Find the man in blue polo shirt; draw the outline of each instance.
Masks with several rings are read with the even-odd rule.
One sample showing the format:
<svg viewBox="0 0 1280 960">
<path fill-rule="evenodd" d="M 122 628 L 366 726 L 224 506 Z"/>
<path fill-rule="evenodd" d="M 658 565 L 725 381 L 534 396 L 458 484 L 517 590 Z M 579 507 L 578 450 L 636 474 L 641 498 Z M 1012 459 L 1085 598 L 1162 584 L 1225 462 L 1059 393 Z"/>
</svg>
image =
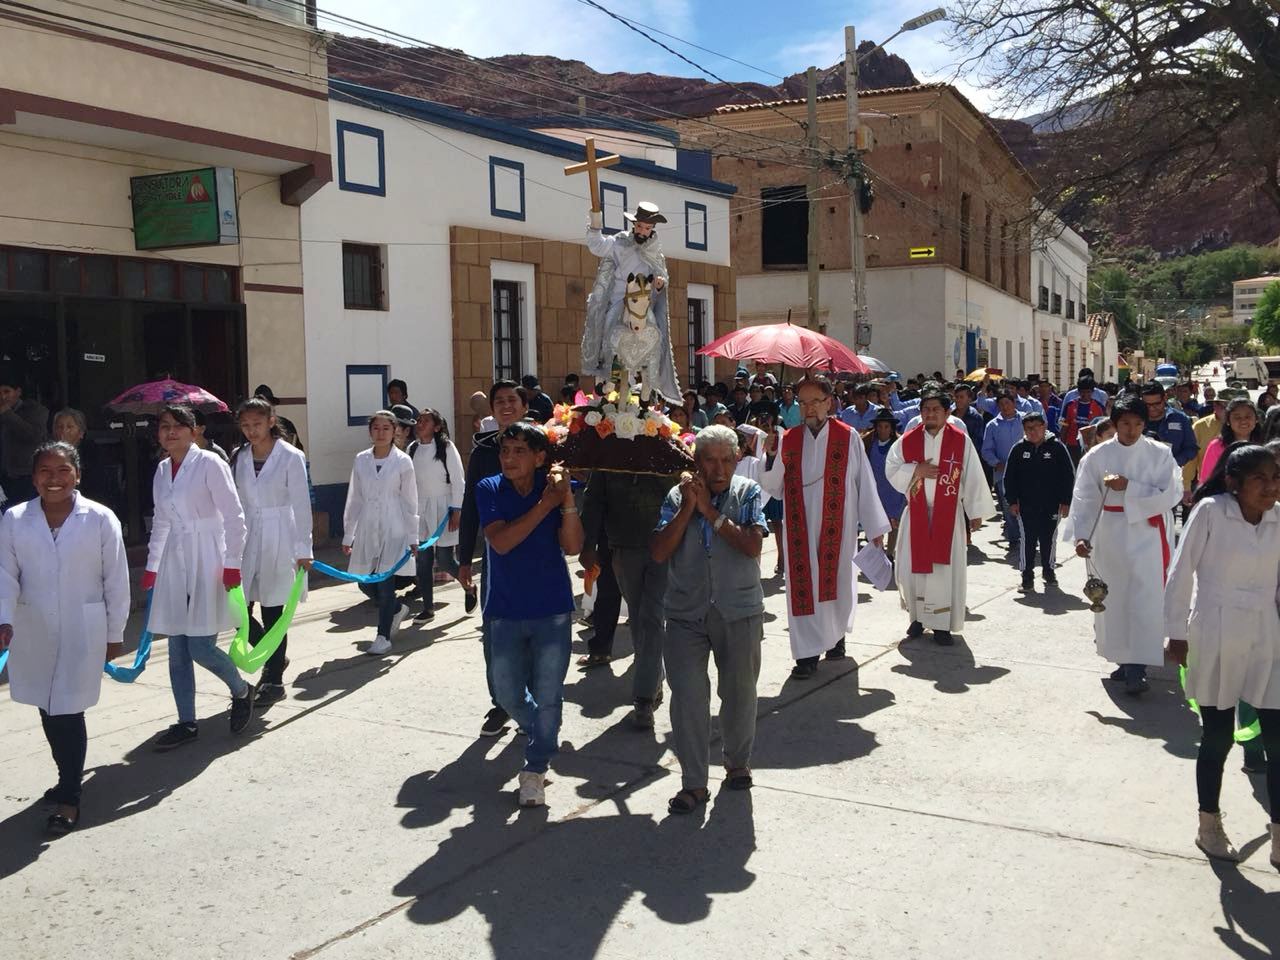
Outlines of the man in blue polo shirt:
<svg viewBox="0 0 1280 960">
<path fill-rule="evenodd" d="M 543 470 L 549 449 L 546 433 L 533 423 L 517 422 L 505 428 L 499 436 L 501 474 L 483 479 L 476 485 L 475 500 L 486 542 L 486 574 L 484 582 L 483 611 L 488 624 L 491 652 L 490 679 L 498 703 L 528 735 L 524 767 L 519 776 L 519 802 L 522 807 L 539 807 L 545 802 L 544 783 L 549 761 L 558 749 L 564 681 L 569 666 L 574 599 L 565 553 L 579 553 L 583 543 L 583 531 L 567 474 L 560 465 Z"/>
<path fill-rule="evenodd" d="M 853 387 L 851 393 L 851 403 L 840 412 L 838 419 L 861 433 L 871 428 L 871 424 L 881 407 L 869 402 L 870 387 L 863 383 Z"/>
<path fill-rule="evenodd" d="M 1000 508 L 1004 518 L 1004 538 L 1011 548 L 1020 543 L 1020 534 L 1016 518 L 1010 512 L 1004 496 L 1004 474 L 1011 449 L 1025 437 L 1021 417 L 1016 409 L 1015 394 L 1003 388 L 996 397 L 998 415 L 986 424 L 981 452 L 982 459 L 993 469 Z"/>
</svg>

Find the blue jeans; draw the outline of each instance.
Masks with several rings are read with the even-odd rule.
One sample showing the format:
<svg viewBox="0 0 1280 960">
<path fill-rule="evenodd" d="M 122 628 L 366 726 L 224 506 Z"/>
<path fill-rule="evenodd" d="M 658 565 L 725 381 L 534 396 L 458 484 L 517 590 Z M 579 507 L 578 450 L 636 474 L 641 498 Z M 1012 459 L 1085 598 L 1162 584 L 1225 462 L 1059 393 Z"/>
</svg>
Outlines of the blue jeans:
<svg viewBox="0 0 1280 960">
<path fill-rule="evenodd" d="M 241 676 L 228 654 L 218 648 L 215 643 L 215 636 L 193 636 L 177 635 L 169 637 L 169 674 L 180 723 L 193 725 L 196 721 L 195 708 L 195 686 L 194 663 L 198 663 L 223 681 L 228 687 L 233 697 L 243 697 L 248 689 L 248 684 Z"/>
<path fill-rule="evenodd" d="M 392 620 L 400 605 L 396 592 L 395 576 L 371 584 L 365 583 L 358 584 L 360 591 L 369 598 L 375 600 L 378 606 L 378 620 L 377 635 L 390 638 Z"/>
<path fill-rule="evenodd" d="M 551 757 L 558 751 L 558 739 L 561 722 L 563 686 L 569 663 L 571 648 L 571 613 L 529 620 L 491 619 L 488 624 L 491 651 L 490 678 L 499 704 L 528 735 L 525 770 L 545 774 Z"/>
</svg>

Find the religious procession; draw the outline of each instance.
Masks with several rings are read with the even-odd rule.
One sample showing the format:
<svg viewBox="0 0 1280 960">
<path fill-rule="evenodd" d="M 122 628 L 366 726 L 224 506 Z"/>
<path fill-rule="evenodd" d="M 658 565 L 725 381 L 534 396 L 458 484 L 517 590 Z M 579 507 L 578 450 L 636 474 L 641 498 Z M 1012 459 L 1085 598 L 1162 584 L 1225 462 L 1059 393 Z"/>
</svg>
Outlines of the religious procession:
<svg viewBox="0 0 1280 960">
<path fill-rule="evenodd" d="M 580 11 L 628 51 L 627 74 L 547 55 L 475 57 L 313 0 L 110 0 L 97 12 L 55 1 L 10 11 L 1 0 L 0 158 L 13 174 L 0 206 L 0 896 L 21 956 L 186 957 L 255 950 L 271 958 L 458 957 L 793 956 L 1272 956 L 1280 944 L 1280 363 L 1280 214 L 1224 210 L 1218 181 L 1252 190 L 1231 163 L 1210 173 L 1168 118 L 1233 113 L 1208 94 L 1186 106 L 1131 64 L 1164 62 L 1163 49 L 1280 33 L 1276 12 L 1253 0 L 1247 30 L 1216 2 L 1212 31 L 1159 45 L 1110 37 L 1107 17 L 987 2 L 925 12 L 867 41 L 847 26 L 836 66 L 757 82 L 699 60 L 754 67 L 591 0 Z M 885 45 L 942 22 L 956 48 L 997 71 L 988 86 L 908 63 Z M 1114 51 L 1052 104 L 1043 74 L 1074 42 Z M 1151 184 L 1178 178 L 1204 195 L 1174 215 Z M 815 47 L 772 11 L 786 53 Z M 85 73 L 55 83 L 32 56 Z M 1072 154 L 1097 160 L 1090 173 L 1045 158 Z M 122 76 L 142 80 L 154 104 L 120 90 Z M 1153 6 L 1143 24 L 1187 25 Z"/>
</svg>

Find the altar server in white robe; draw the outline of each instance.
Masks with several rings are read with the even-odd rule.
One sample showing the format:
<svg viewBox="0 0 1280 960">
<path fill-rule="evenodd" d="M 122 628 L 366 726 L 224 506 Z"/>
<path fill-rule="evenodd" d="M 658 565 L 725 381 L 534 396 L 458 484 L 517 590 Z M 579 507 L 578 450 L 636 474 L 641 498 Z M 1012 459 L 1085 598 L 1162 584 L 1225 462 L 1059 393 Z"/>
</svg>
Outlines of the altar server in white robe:
<svg viewBox="0 0 1280 960">
<path fill-rule="evenodd" d="M 857 599 L 856 573 L 852 560 L 857 550 L 859 526 L 877 546 L 891 527 L 881 504 L 864 446 L 856 431 L 830 415 L 833 402 L 831 381 L 817 375 L 800 380 L 795 391 L 804 421 L 779 438 L 775 431 L 766 437 L 766 468 L 760 483 L 767 494 L 783 501 L 789 637 L 796 664 L 791 675 L 799 680 L 813 676 L 823 653 L 832 660 L 845 657 L 845 635 L 852 626 Z"/>
<path fill-rule="evenodd" d="M 349 556 L 348 572 L 361 575 L 384 573 L 396 565 L 407 550 L 415 550 L 418 540 L 418 497 L 413 461 L 407 454 L 394 446 L 395 416 L 388 411 L 378 411 L 369 418 L 369 430 L 373 446 L 355 455 L 344 513 L 343 551 Z M 386 577 L 374 583 L 360 583 L 361 592 L 378 603 L 378 627 L 374 641 L 365 652 L 379 657 L 391 651 L 391 639 L 408 609 L 396 598 L 394 577 Z"/>
<path fill-rule="evenodd" d="M 1116 400 L 1110 416 L 1117 436 L 1090 449 L 1078 466 L 1068 526 L 1076 542 L 1076 554 L 1089 560 L 1089 571 L 1106 583 L 1105 611 L 1095 614 L 1096 647 L 1100 656 L 1119 665 L 1109 679 L 1124 682 L 1126 692 L 1134 696 L 1147 691 L 1146 668 L 1164 663 L 1164 639 L 1162 609 L 1165 577 L 1173 547 L 1173 510 L 1183 496 L 1181 472 L 1167 444 L 1142 435 L 1147 423 L 1146 407 L 1139 396 L 1126 396 Z"/>
<path fill-rule="evenodd" d="M 301 450 L 283 440 L 271 403 L 257 396 L 240 404 L 236 418 L 247 442 L 232 455 L 232 472 L 245 514 L 247 534 L 241 573 L 246 600 L 250 605 L 261 604 L 261 621 L 254 619 L 250 625 L 250 641 L 255 645 L 281 619 L 300 567 L 309 568 L 312 561 L 312 513 L 305 458 Z M 287 634 L 266 664 L 256 691 L 255 706 L 260 709 L 284 698 L 283 672 L 287 661 Z"/>
<path fill-rule="evenodd" d="M 1200 816 L 1196 844 L 1211 858 L 1235 861 L 1240 857 L 1224 832 L 1219 804 L 1224 767 L 1233 743 L 1237 702 L 1254 706 L 1266 750 L 1271 864 L 1280 869 L 1280 616 L 1277 612 L 1280 586 L 1280 470 L 1270 449 L 1242 441 L 1232 445 L 1194 496 L 1196 503 L 1175 553 L 1164 595 L 1164 620 L 1171 658 L 1187 666 L 1186 694 L 1198 702 L 1203 729 L 1195 770 Z"/>
<path fill-rule="evenodd" d="M 194 663 L 198 663 L 223 681 L 232 695 L 231 733 L 242 733 L 251 719 L 254 690 L 241 676 L 228 655 L 216 646 L 216 634 L 237 624 L 226 593 L 240 583 L 245 534 L 244 514 L 227 464 L 219 456 L 194 445 L 196 420 L 190 407 L 167 406 L 158 417 L 158 440 L 167 456 L 158 464 L 153 485 L 154 515 L 142 588 L 151 590 L 148 630 L 169 637 L 169 672 L 179 720 L 158 737 L 155 747 L 167 751 L 197 739 Z"/>
<path fill-rule="evenodd" d="M 122 652 L 124 631 L 130 608 L 128 568 L 119 522 L 109 509 L 77 493 L 80 469 L 78 452 L 71 444 L 56 442 L 41 445 L 34 454 L 32 478 L 38 497 L 14 507 L 0 519 L 0 651 L 9 650 L 9 690 L 13 701 L 36 706 L 58 771 L 58 784 L 45 793 L 45 800 L 57 807 L 46 823 L 46 832 L 55 835 L 66 833 L 78 824 L 87 739 L 85 711 L 99 700 L 104 663 Z"/>
<path fill-rule="evenodd" d="M 937 386 L 926 386 L 921 392 L 920 423 L 897 440 L 886 457 L 885 471 L 888 482 L 907 497 L 896 541 L 895 572 L 902 603 L 911 618 L 907 636 L 919 638 L 927 627 L 941 646 L 954 643 L 953 632 L 963 630 L 966 612 L 967 572 L 967 533 L 976 531 L 995 507 L 979 456 L 966 430 L 948 422 L 949 400 Z"/>
</svg>

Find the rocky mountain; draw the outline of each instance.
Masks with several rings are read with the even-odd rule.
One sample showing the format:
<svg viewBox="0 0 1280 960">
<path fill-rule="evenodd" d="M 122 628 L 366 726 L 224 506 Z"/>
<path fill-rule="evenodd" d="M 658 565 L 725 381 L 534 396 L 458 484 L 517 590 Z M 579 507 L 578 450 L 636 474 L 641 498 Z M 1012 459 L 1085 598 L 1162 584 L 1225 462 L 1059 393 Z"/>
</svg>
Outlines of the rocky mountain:
<svg viewBox="0 0 1280 960">
<path fill-rule="evenodd" d="M 396 46 L 362 38 L 337 36 L 329 48 L 329 72 L 336 78 L 439 102 L 479 115 L 510 118 L 579 113 L 579 97 L 584 95 L 586 112 L 645 120 L 704 115 L 725 104 L 804 97 L 805 73 L 796 73 L 773 85 L 750 82 L 726 84 L 703 79 L 643 73 L 600 73 L 583 62 L 520 53 L 476 61 L 461 51 Z M 1182 253 L 1228 246 L 1232 243 L 1272 243 L 1280 233 L 1280 216 L 1243 175 L 1222 179 L 1180 202 L 1143 203 L 1141 197 L 1110 204 L 1100 218 L 1095 210 L 1089 222 L 1073 222 L 1092 242 L 1112 246 L 1148 246 L 1161 253 Z M 1053 158 L 1076 148 L 1075 118 L 1069 111 L 1065 117 L 1034 116 L 1018 120 L 992 119 L 1016 156 L 1044 184 L 1054 175 Z M 861 89 L 909 86 L 918 82 L 906 60 L 879 50 L 860 66 Z M 819 95 L 844 92 L 843 64 L 839 63 L 818 72 Z"/>
<path fill-rule="evenodd" d="M 641 73 L 600 73 L 583 62 L 525 54 L 509 55 L 476 61 L 459 51 L 401 47 L 361 38 L 338 36 L 329 48 L 330 75 L 344 80 L 424 98 L 486 116 L 511 117 L 578 112 L 578 95 L 585 95 L 587 112 L 615 114 L 635 119 L 704 115 L 725 104 L 805 97 L 805 73 L 799 72 L 774 85 L 749 82 L 725 84 L 704 79 Z M 900 57 L 879 50 L 859 67 L 862 89 L 912 85 L 918 82 L 909 65 Z M 844 92 L 843 63 L 818 72 L 819 95 Z"/>
</svg>

